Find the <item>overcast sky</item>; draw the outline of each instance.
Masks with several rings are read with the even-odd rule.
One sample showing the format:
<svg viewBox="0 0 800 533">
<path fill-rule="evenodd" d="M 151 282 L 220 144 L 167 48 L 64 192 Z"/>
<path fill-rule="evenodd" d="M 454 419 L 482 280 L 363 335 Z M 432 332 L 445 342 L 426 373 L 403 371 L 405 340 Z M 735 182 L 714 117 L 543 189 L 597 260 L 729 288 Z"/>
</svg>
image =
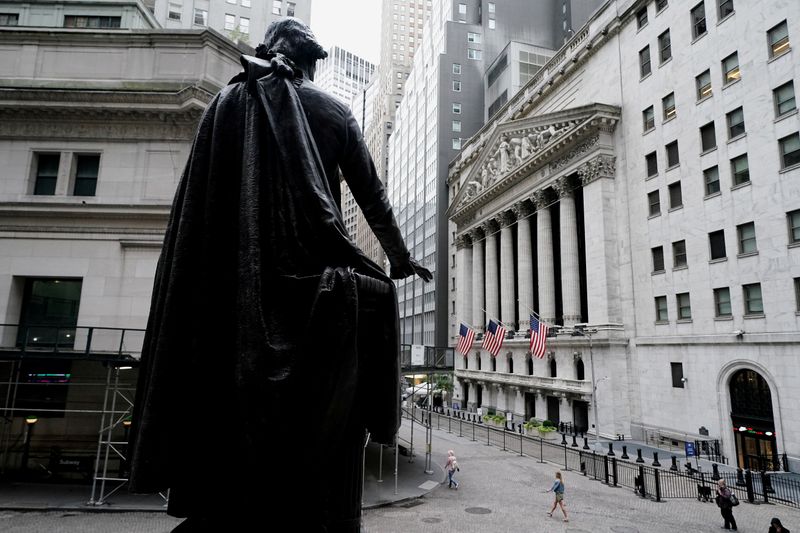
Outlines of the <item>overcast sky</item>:
<svg viewBox="0 0 800 533">
<path fill-rule="evenodd" d="M 327 51 L 331 46 L 337 45 L 373 63 L 378 64 L 380 53 L 380 22 L 381 0 L 312 0 L 310 25 L 317 38 Z"/>
</svg>

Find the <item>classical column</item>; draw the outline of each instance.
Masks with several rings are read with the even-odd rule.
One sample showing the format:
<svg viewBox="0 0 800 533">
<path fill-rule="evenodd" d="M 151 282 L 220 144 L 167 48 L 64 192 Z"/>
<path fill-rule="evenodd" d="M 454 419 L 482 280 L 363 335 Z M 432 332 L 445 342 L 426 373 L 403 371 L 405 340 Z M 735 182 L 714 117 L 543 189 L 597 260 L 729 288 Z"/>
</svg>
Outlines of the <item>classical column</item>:
<svg viewBox="0 0 800 533">
<path fill-rule="evenodd" d="M 506 393 L 504 387 L 500 384 L 495 384 L 496 397 L 496 401 L 495 405 L 498 412 L 504 413 L 507 409 Z"/>
<path fill-rule="evenodd" d="M 503 212 L 498 219 L 501 227 L 500 234 L 500 298 L 501 320 L 509 329 L 516 328 L 517 324 L 515 318 L 516 304 L 515 291 L 515 266 L 514 255 L 513 234 L 511 226 L 514 221 L 514 215 L 510 212 Z"/>
<path fill-rule="evenodd" d="M 514 212 L 517 218 L 517 274 L 518 296 L 518 332 L 526 332 L 529 328 L 529 315 L 534 306 L 533 293 L 533 259 L 529 216 L 531 211 L 527 202 L 519 202 L 514 207 Z"/>
<path fill-rule="evenodd" d="M 555 186 L 560 198 L 560 234 L 562 302 L 564 326 L 568 326 L 579 322 L 581 317 L 580 306 L 580 284 L 578 246 L 577 222 L 574 195 L 574 185 L 566 176 L 557 180 Z"/>
<path fill-rule="evenodd" d="M 483 231 L 479 229 L 474 229 L 469 233 L 472 240 L 472 274 L 471 278 L 472 284 L 472 326 L 479 332 L 483 331 L 486 325 L 483 308 L 485 308 L 484 289 L 484 238 Z"/>
<path fill-rule="evenodd" d="M 456 336 L 458 333 L 458 328 L 461 322 L 469 324 L 473 320 L 472 305 L 472 276 L 473 272 L 471 242 L 468 236 L 462 235 L 456 238 L 456 287 L 454 287 L 456 298 Z"/>
<path fill-rule="evenodd" d="M 498 289 L 499 279 L 499 269 L 497 251 L 497 223 L 493 220 L 488 220 L 483 226 L 485 237 L 485 255 L 486 273 L 485 278 L 486 322 L 490 320 L 499 318 L 499 293 Z"/>
<path fill-rule="evenodd" d="M 511 389 L 514 394 L 513 406 L 513 410 L 515 417 L 515 422 L 519 424 L 520 423 L 525 421 L 524 416 L 525 414 L 524 397 L 522 390 L 519 386 L 512 386 Z"/>
<path fill-rule="evenodd" d="M 544 190 L 535 192 L 533 198 L 537 211 L 537 250 L 539 307 L 537 311 L 542 320 L 551 324 L 555 324 L 555 287 L 554 270 L 552 224 L 549 206 L 551 198 Z"/>
</svg>

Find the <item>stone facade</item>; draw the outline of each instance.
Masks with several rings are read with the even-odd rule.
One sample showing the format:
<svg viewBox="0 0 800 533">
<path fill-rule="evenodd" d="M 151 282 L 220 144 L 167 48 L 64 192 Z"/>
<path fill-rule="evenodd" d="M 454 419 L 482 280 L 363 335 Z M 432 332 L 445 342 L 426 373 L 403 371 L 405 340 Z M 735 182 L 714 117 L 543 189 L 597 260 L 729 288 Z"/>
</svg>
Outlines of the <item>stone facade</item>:
<svg viewBox="0 0 800 533">
<path fill-rule="evenodd" d="M 546 359 L 529 362 L 526 321 L 531 310 L 567 331 L 578 321 L 601 326 L 592 339 L 600 433 L 609 438 L 621 433 L 642 439 L 655 434 L 670 440 L 718 439 L 731 464 L 800 469 L 800 431 L 792 421 L 800 420 L 798 281 L 800 269 L 792 212 L 800 208 L 800 167 L 793 147 L 800 125 L 794 104 L 785 102 L 786 83 L 798 80 L 798 62 L 793 46 L 800 41 L 800 7 L 781 0 L 768 13 L 747 2 L 701 4 L 704 10 L 676 2 L 616 0 L 599 10 L 496 116 L 470 140 L 450 166 L 449 180 L 452 269 L 451 304 L 458 310 L 451 324 L 451 342 L 456 345 L 459 322 L 469 323 L 480 332 L 490 318 L 499 319 L 517 333 L 505 343 L 494 372 L 488 354 L 476 345 L 466 359 L 457 355 L 457 395 L 476 408 L 476 385 L 481 385 L 481 405 L 543 420 L 555 412 L 563 422 L 586 414 L 568 405 L 591 397 L 588 339 L 563 335 L 548 340 L 548 357 L 556 361 L 556 378 Z M 742 376 L 768 390 L 758 403 L 759 415 L 741 412 Z M 700 147 L 701 128 L 714 121 L 715 146 Z M 724 230 L 722 257 L 712 256 L 712 239 Z M 584 380 L 576 380 L 578 358 L 586 362 Z M 712 94 L 701 83 L 708 69 Z M 750 173 L 740 173 L 744 154 Z M 505 362 L 513 359 L 513 374 Z M 518 278 L 512 285 L 509 270 Z"/>
</svg>

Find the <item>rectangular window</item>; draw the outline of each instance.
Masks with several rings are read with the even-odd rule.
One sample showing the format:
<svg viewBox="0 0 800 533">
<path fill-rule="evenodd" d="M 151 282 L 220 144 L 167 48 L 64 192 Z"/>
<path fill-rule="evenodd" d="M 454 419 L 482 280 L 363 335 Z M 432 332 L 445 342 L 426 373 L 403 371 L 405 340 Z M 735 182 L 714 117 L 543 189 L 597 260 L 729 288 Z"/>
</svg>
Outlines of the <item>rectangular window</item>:
<svg viewBox="0 0 800 533">
<path fill-rule="evenodd" d="M 711 96 L 712 94 L 712 87 L 711 83 L 710 70 L 707 70 L 702 73 L 696 77 L 697 99 L 698 101 Z"/>
<path fill-rule="evenodd" d="M 294 2 L 287 2 L 286 12 L 286 16 L 291 17 L 295 16 L 296 8 L 296 3 Z"/>
<path fill-rule="evenodd" d="M 791 49 L 790 47 L 787 22 L 785 20 L 768 31 L 769 53 L 770 57 L 777 57 L 787 52 Z"/>
<path fill-rule="evenodd" d="M 489 107 L 488 112 L 488 116 L 491 117 L 495 115 L 508 101 L 508 92 L 506 88 L 495 100 Z"/>
<path fill-rule="evenodd" d="M 494 83 L 499 77 L 506 69 L 508 65 L 507 54 L 504 54 L 498 58 L 495 63 L 489 71 L 487 75 L 487 84 L 490 86 L 494 84 Z"/>
<path fill-rule="evenodd" d="M 673 269 L 681 268 L 687 266 L 687 259 L 685 239 L 672 243 L 673 261 Z"/>
<path fill-rule="evenodd" d="M 457 114 L 461 114 L 461 112 L 462 108 L 461 103 L 452 103 L 452 113 Z"/>
<path fill-rule="evenodd" d="M 690 293 L 680 293 L 676 294 L 677 316 L 677 320 L 689 320 L 693 317 L 691 317 Z"/>
<path fill-rule="evenodd" d="M 680 181 L 668 185 L 668 188 L 670 204 L 670 209 L 674 209 L 682 207 L 682 194 Z"/>
<path fill-rule="evenodd" d="M 453 138 L 452 141 L 452 148 L 455 150 L 460 150 L 461 148 L 461 138 Z"/>
<path fill-rule="evenodd" d="M 731 302 L 730 295 L 730 291 L 728 287 L 714 289 L 715 315 L 717 317 L 728 317 L 732 316 Z"/>
<path fill-rule="evenodd" d="M 457 63 L 453 63 L 452 68 L 452 73 L 458 75 L 462 74 L 461 69 L 461 64 Z"/>
<path fill-rule="evenodd" d="M 651 63 L 649 46 L 647 46 L 639 52 L 640 72 L 640 77 L 643 78 L 651 73 Z"/>
<path fill-rule="evenodd" d="M 73 195 L 78 196 L 95 196 L 99 167 L 100 155 L 76 155 L 76 171 L 74 183 Z"/>
<path fill-rule="evenodd" d="M 733 186 L 741 185 L 750 181 L 748 160 L 747 158 L 747 154 L 743 154 L 732 159 L 731 160 L 731 169 Z"/>
<path fill-rule="evenodd" d="M 654 119 L 654 109 L 652 105 L 643 111 L 643 130 L 646 132 L 654 128 L 655 124 Z"/>
<path fill-rule="evenodd" d="M 655 216 L 660 215 L 660 198 L 659 191 L 657 190 L 649 193 L 648 194 L 649 216 Z"/>
<path fill-rule="evenodd" d="M 796 102 L 793 81 L 789 81 L 773 90 L 776 118 L 792 112 L 796 110 Z"/>
<path fill-rule="evenodd" d="M 787 213 L 787 220 L 789 232 L 789 243 L 792 244 L 796 243 L 800 243 L 800 210 L 796 210 L 791 212 Z"/>
<path fill-rule="evenodd" d="M 721 259 L 726 257 L 726 251 L 724 235 L 724 230 L 719 230 L 714 232 L 709 233 L 710 259 L 711 260 Z"/>
<path fill-rule="evenodd" d="M 241 2 L 240 2 L 243 7 L 251 7 L 251 0 L 241 0 Z M 291 16 L 293 15 L 289 15 L 287 11 L 287 16 Z"/>
<path fill-rule="evenodd" d="M 664 121 L 668 121 L 676 116 L 676 109 L 675 104 L 674 93 L 670 93 L 662 99 L 663 119 Z"/>
<path fill-rule="evenodd" d="M 669 29 L 658 36 L 659 49 L 660 65 L 671 59 L 671 41 Z"/>
<path fill-rule="evenodd" d="M 208 10 L 196 9 L 194 11 L 194 24 L 196 25 L 207 26 L 208 18 Z"/>
<path fill-rule="evenodd" d="M 246 35 L 249 35 L 250 29 L 250 18 L 240 17 L 239 24 L 239 28 L 240 32 Z"/>
<path fill-rule="evenodd" d="M 668 313 L 667 300 L 666 296 L 656 296 L 655 299 L 656 321 L 659 322 L 668 322 Z"/>
<path fill-rule="evenodd" d="M 636 13 L 637 25 L 637 29 L 640 29 L 648 23 L 647 7 L 645 6 Z"/>
<path fill-rule="evenodd" d="M 800 278 L 794 278 L 795 300 L 796 298 L 796 311 L 800 313 Z"/>
<path fill-rule="evenodd" d="M 722 60 L 723 86 L 734 82 L 740 79 L 740 72 L 738 58 L 738 53 L 735 52 Z"/>
<path fill-rule="evenodd" d="M 272 5 L 272 14 L 281 16 L 282 0 L 273 0 Z"/>
<path fill-rule="evenodd" d="M 720 192 L 720 185 L 718 167 L 715 165 L 703 171 L 704 180 L 705 186 L 705 195 L 708 196 L 713 195 Z"/>
<path fill-rule="evenodd" d="M 53 154 L 40 153 L 35 154 L 36 162 L 35 181 L 33 195 L 54 195 L 55 193 L 60 159 L 60 154 L 57 153 Z"/>
<path fill-rule="evenodd" d="M 739 248 L 739 254 L 748 254 L 757 252 L 756 236 L 754 222 L 749 222 L 737 226 L 737 232 Z"/>
<path fill-rule="evenodd" d="M 228 31 L 233 31 L 235 28 L 235 16 L 230 14 L 225 14 L 224 23 L 224 29 Z"/>
<path fill-rule="evenodd" d="M 703 35 L 707 32 L 705 11 L 703 1 L 691 10 L 692 35 L 695 39 Z"/>
<path fill-rule="evenodd" d="M 461 15 L 466 15 L 467 11 L 467 5 L 464 3 L 459 3 L 458 6 L 458 13 Z"/>
<path fill-rule="evenodd" d="M 719 19 L 721 20 L 734 12 L 733 0 L 718 0 L 719 4 Z"/>
<path fill-rule="evenodd" d="M 493 30 L 496 29 L 496 20 L 494 19 L 489 19 L 488 22 L 488 28 Z"/>
<path fill-rule="evenodd" d="M 121 24 L 121 17 L 117 16 L 79 16 L 67 15 L 64 19 L 64 27 L 71 28 L 120 28 Z"/>
<path fill-rule="evenodd" d="M 657 156 L 656 152 L 652 152 L 646 155 L 647 177 L 652 177 L 658 174 Z"/>
<path fill-rule="evenodd" d="M 740 107 L 728 113 L 727 112 L 728 135 L 730 140 L 745 133 L 745 122 L 743 112 L 743 108 Z"/>
<path fill-rule="evenodd" d="M 701 144 L 701 152 L 706 152 L 713 149 L 717 147 L 716 139 L 715 134 L 715 125 L 713 121 L 705 125 L 700 128 Z"/>
<path fill-rule="evenodd" d="M 662 272 L 665 270 L 664 265 L 664 260 L 663 247 L 659 246 L 651 249 L 653 265 L 653 272 Z"/>
<path fill-rule="evenodd" d="M 496 11 L 496 6 L 495 2 L 488 2 L 488 12 L 491 13 L 495 13 Z"/>
<path fill-rule="evenodd" d="M 461 81 L 454 80 L 453 82 L 452 80 L 452 90 L 455 92 L 460 92 L 461 90 Z"/>
<path fill-rule="evenodd" d="M 673 388 L 684 388 L 685 384 L 684 379 L 682 363 L 678 362 L 670 362 L 671 368 L 672 384 Z"/>
<path fill-rule="evenodd" d="M 482 54 L 481 50 L 472 49 L 468 49 L 468 59 L 476 60 L 480 60 L 482 58 Z"/>
<path fill-rule="evenodd" d="M 743 285 L 744 300 L 745 308 L 745 315 L 761 315 L 764 311 L 760 283 L 755 283 L 753 284 L 749 284 Z"/>
<path fill-rule="evenodd" d="M 783 169 L 800 163 L 800 133 L 794 133 L 779 140 L 779 144 L 781 157 L 781 163 Z"/>
<path fill-rule="evenodd" d="M 461 132 L 461 121 L 459 120 L 452 120 L 452 131 L 455 132 Z"/>
<path fill-rule="evenodd" d="M 663 11 L 668 5 L 668 0 L 656 0 L 656 11 L 657 13 Z"/>
<path fill-rule="evenodd" d="M 178 2 L 169 2 L 168 7 L 168 19 L 173 20 L 180 21 L 182 13 L 182 4 Z"/>
<path fill-rule="evenodd" d="M 481 36 L 479 33 L 469 32 L 467 34 L 467 41 L 470 43 L 480 44 L 481 42 Z"/>
<path fill-rule="evenodd" d="M 678 141 L 676 140 L 666 145 L 665 150 L 666 148 L 667 169 L 672 168 L 680 164 L 679 158 Z"/>
<path fill-rule="evenodd" d="M 17 26 L 18 22 L 19 14 L 4 13 L 0 13 L 0 26 Z"/>
</svg>

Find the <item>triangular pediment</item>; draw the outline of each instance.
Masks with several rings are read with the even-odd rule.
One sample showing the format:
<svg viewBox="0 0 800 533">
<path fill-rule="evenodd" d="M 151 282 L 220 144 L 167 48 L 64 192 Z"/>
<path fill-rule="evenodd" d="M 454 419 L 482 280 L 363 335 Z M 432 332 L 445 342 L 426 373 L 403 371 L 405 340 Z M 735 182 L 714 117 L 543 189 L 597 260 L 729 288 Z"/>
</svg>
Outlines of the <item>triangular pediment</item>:
<svg viewBox="0 0 800 533">
<path fill-rule="evenodd" d="M 620 111 L 618 107 L 601 104 L 583 106 L 506 122 L 496 126 L 485 142 L 464 180 L 460 178 L 461 188 L 449 207 L 447 213 L 448 218 L 465 209 L 472 209 L 494 196 L 496 191 L 507 188 L 509 184 L 554 159 L 572 146 L 593 135 L 600 129 L 613 129 L 619 119 Z"/>
</svg>

